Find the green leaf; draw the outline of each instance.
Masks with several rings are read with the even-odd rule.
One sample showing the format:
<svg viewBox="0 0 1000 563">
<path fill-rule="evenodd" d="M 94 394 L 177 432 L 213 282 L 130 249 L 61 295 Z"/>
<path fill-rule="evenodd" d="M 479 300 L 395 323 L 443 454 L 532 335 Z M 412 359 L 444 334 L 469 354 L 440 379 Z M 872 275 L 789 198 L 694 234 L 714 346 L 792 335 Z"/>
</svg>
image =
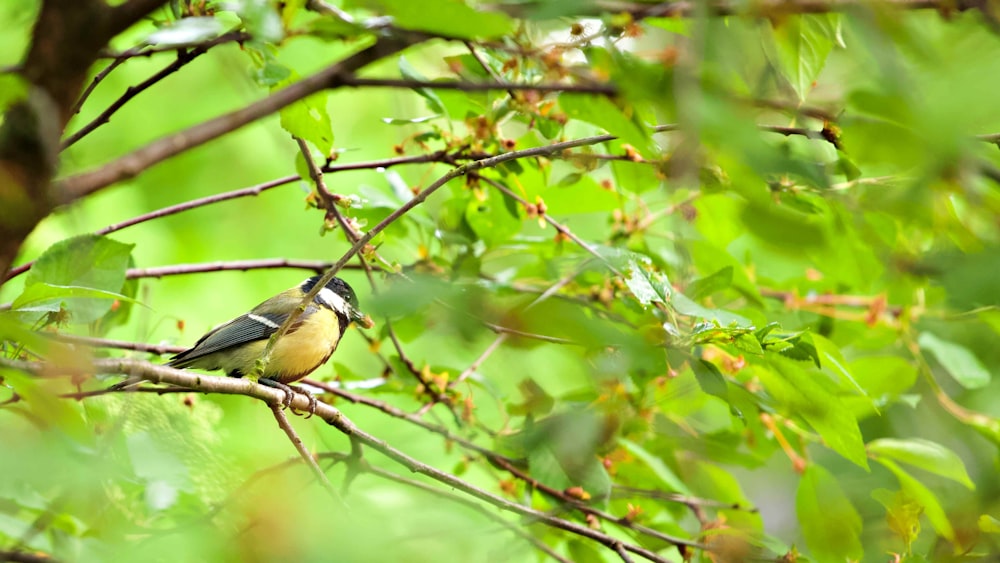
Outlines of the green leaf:
<svg viewBox="0 0 1000 563">
<path fill-rule="evenodd" d="M 402 28 L 424 31 L 434 34 L 463 39 L 490 38 L 500 37 L 509 34 L 514 30 L 515 22 L 507 15 L 497 11 L 485 12 L 476 10 L 460 0 L 423 0 L 416 2 L 409 0 L 369 0 L 365 3 L 381 9 L 388 15 L 393 17 L 395 25 Z"/>
<path fill-rule="evenodd" d="M 701 359 L 696 360 L 692 358 L 690 364 L 700 387 L 706 393 L 720 398 L 728 402 L 728 387 L 724 376 L 714 364 L 705 360 Z"/>
<path fill-rule="evenodd" d="M 763 355 L 764 352 L 759 341 L 754 334 L 739 334 L 734 337 L 733 342 L 734 347 L 741 351 L 756 355 Z"/>
<path fill-rule="evenodd" d="M 960 457 L 949 449 L 937 443 L 922 439 L 903 439 L 883 438 L 870 442 L 867 447 L 870 453 L 899 461 L 955 481 L 971 489 L 976 488 L 966 472 L 964 464 Z"/>
<path fill-rule="evenodd" d="M 465 218 L 472 231 L 489 247 L 494 247 L 506 241 L 519 232 L 521 228 L 521 218 L 506 202 L 506 196 L 496 191 L 488 191 L 485 200 L 481 200 L 475 197 L 469 199 L 465 212 Z"/>
<path fill-rule="evenodd" d="M 650 258 L 638 253 L 614 247 L 597 247 L 597 251 L 608 264 L 623 274 L 625 284 L 642 305 L 646 306 L 654 302 L 666 302 L 671 293 L 669 282 L 663 273 L 655 269 Z"/>
<path fill-rule="evenodd" d="M 806 542 L 818 561 L 832 561 L 859 560 L 863 555 L 863 548 L 861 543 L 862 519 L 835 479 L 827 470 L 816 464 L 810 464 L 800 479 L 795 501 L 797 519 Z"/>
<path fill-rule="evenodd" d="M 723 310 L 717 309 L 710 309 L 696 303 L 683 294 L 675 291 L 670 297 L 670 304 L 676 312 L 682 315 L 694 317 L 710 321 L 714 321 L 723 326 L 728 326 L 733 325 L 745 328 L 752 328 L 753 324 L 750 320 L 740 315 Z"/>
<path fill-rule="evenodd" d="M 817 15 L 806 15 L 780 19 L 774 30 L 774 35 L 783 64 L 786 76 L 801 100 L 805 100 L 824 66 L 827 58 L 835 44 L 843 42 L 840 36 L 840 16 L 836 14 L 821 14 Z"/>
<path fill-rule="evenodd" d="M 988 514 L 982 514 L 978 520 L 978 527 L 981 532 L 992 534 L 1000 534 L 1000 520 Z"/>
<path fill-rule="evenodd" d="M 939 534 L 950 541 L 955 541 L 955 532 L 945 512 L 937 498 L 928 488 L 910 475 L 894 462 L 884 457 L 880 457 L 875 460 L 890 470 L 897 478 L 903 491 L 915 502 L 919 504 L 935 529 Z"/>
<path fill-rule="evenodd" d="M 38 283 L 30 285 L 12 304 L 12 310 L 23 312 L 55 312 L 60 310 L 60 305 L 68 299 L 85 299 L 89 302 L 95 300 L 116 300 L 135 304 L 139 302 L 122 294 L 83 287 L 61 286 L 43 283 Z M 67 306 L 67 310 L 78 310 L 80 309 Z"/>
<path fill-rule="evenodd" d="M 685 292 L 691 299 L 696 301 L 708 296 L 718 291 L 729 288 L 732 284 L 734 270 L 732 266 L 726 266 L 712 274 L 694 281 L 686 288 Z"/>
<path fill-rule="evenodd" d="M 560 107 L 572 118 L 594 124 L 633 146 L 644 158 L 653 159 L 659 158 L 659 150 L 652 141 L 648 130 L 634 119 L 629 117 L 609 99 L 603 96 L 590 95 L 571 93 L 564 93 L 559 96 Z"/>
<path fill-rule="evenodd" d="M 867 455 L 857 420 L 837 394 L 837 389 L 827 376 L 816 370 L 804 368 L 807 364 L 787 359 L 775 354 L 770 354 L 769 363 L 772 369 L 761 369 L 756 371 L 769 394 L 782 404 L 788 414 L 802 416 L 816 431 L 830 448 L 861 467 L 868 469 Z"/>
<path fill-rule="evenodd" d="M 839 348 L 832 342 L 823 336 L 811 332 L 810 339 L 815 347 L 822 366 L 838 376 L 839 379 L 845 381 L 861 395 L 867 398 L 868 396 L 866 391 L 859 383 L 850 370 L 850 365 L 843 356 Z M 871 401 L 872 407 L 878 410 L 873 401 Z"/>
<path fill-rule="evenodd" d="M 619 438 L 617 442 L 638 459 L 647 465 L 660 480 L 668 490 L 685 494 L 692 494 L 687 487 L 676 474 L 667 465 L 663 460 L 648 451 L 638 444 L 623 438 Z"/>
<path fill-rule="evenodd" d="M 32 288 L 37 284 L 66 288 L 78 288 L 73 290 L 80 297 L 67 302 L 67 310 L 74 322 L 89 323 L 98 319 L 111 309 L 113 303 L 110 293 L 117 298 L 123 287 L 133 245 L 124 244 L 102 236 L 88 234 L 64 240 L 53 245 L 40 256 L 26 276 L 25 292 L 14 301 L 39 303 L 36 297 L 47 294 L 52 296 L 51 289 L 43 287 Z M 95 293 L 88 298 L 80 293 L 79 288 L 88 288 L 103 293 Z"/>
<path fill-rule="evenodd" d="M 283 129 L 292 135 L 300 138 L 311 143 L 318 148 L 322 155 L 329 156 L 333 150 L 334 137 L 331 119 L 327 110 L 327 95 L 324 91 L 309 96 L 292 103 L 279 110 L 280 124 Z M 300 77 L 294 71 L 290 71 L 289 76 L 279 82 L 272 88 L 272 92 L 278 91 L 296 82 Z"/>
<path fill-rule="evenodd" d="M 942 367 L 961 385 L 967 389 L 978 389 L 987 386 L 991 379 L 991 374 L 973 353 L 961 345 L 941 339 L 929 332 L 922 332 L 918 339 L 918 343 L 922 349 L 933 354 Z"/>
<path fill-rule="evenodd" d="M 420 87 L 412 90 L 425 99 L 429 109 L 436 114 L 443 114 L 447 113 L 445 106 L 441 99 L 432 89 Z M 405 57 L 400 56 L 398 62 L 398 68 L 403 78 L 414 81 L 426 83 L 427 79 L 413 67 Z M 453 118 L 462 118 L 462 115 L 454 115 Z"/>
</svg>

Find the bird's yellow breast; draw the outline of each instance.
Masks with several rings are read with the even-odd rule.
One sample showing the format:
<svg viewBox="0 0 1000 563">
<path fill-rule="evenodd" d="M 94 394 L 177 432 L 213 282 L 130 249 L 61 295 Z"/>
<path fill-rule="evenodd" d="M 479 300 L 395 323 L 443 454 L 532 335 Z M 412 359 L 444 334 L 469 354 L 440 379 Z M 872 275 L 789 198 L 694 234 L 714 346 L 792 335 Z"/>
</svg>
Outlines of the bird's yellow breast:
<svg viewBox="0 0 1000 563">
<path fill-rule="evenodd" d="M 277 341 L 272 351 L 270 360 L 265 371 L 265 377 L 285 383 L 296 381 L 303 378 L 324 363 L 337 347 L 341 333 L 337 316 L 333 311 L 320 306 L 319 310 L 307 316 L 294 332 L 287 333 Z"/>
</svg>

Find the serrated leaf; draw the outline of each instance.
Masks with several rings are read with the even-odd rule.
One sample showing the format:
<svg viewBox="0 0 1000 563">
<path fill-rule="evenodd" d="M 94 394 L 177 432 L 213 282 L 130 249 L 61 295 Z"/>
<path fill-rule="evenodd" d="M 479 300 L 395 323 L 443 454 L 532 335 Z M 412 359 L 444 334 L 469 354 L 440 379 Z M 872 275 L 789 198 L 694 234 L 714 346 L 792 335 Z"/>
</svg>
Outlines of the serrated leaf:
<svg viewBox="0 0 1000 563">
<path fill-rule="evenodd" d="M 955 481 L 971 489 L 976 488 L 967 473 L 962 459 L 950 449 L 931 441 L 917 438 L 913 439 L 902 439 L 885 438 L 871 441 L 867 446 L 869 451 L 877 456 L 884 456 L 913 466 Z"/>
<path fill-rule="evenodd" d="M 971 351 L 961 345 L 944 340 L 929 332 L 922 332 L 918 339 L 918 343 L 922 349 L 931 353 L 948 373 L 961 385 L 967 389 L 979 389 L 989 384 L 991 380 L 991 374 Z"/>
<path fill-rule="evenodd" d="M 103 236 L 93 235 L 81 235 L 54 244 L 40 256 L 26 276 L 24 293 L 14 302 L 40 304 L 39 296 L 46 294 L 53 296 L 57 291 L 43 286 L 31 287 L 40 284 L 68 288 L 85 288 L 105 293 L 91 295 L 88 299 L 77 289 L 65 291 L 78 294 L 66 306 L 74 322 L 89 323 L 98 320 L 112 308 L 113 298 L 129 299 L 118 294 L 123 287 L 133 245 L 124 244 Z M 110 300 L 107 294 L 116 294 Z"/>
<path fill-rule="evenodd" d="M 671 293 L 669 282 L 664 274 L 654 269 L 651 261 L 648 257 L 638 253 L 613 247 L 597 247 L 597 251 L 608 264 L 623 274 L 625 284 L 642 305 L 646 306 L 653 302 L 666 302 Z"/>
<path fill-rule="evenodd" d="M 806 542 L 818 561 L 831 561 L 860 560 L 863 554 L 863 548 L 860 537 L 862 530 L 862 519 L 835 479 L 827 470 L 816 464 L 810 464 L 800 479 L 795 502 L 797 519 Z"/>
<path fill-rule="evenodd" d="M 27 287 L 24 291 L 12 304 L 12 310 L 24 312 L 51 312 L 60 311 L 60 303 L 66 303 L 66 299 L 85 299 L 92 300 L 96 299 L 115 300 L 137 304 L 139 302 L 122 294 L 84 287 L 68 286 L 61 286 L 43 283 L 37 283 Z"/>
<path fill-rule="evenodd" d="M 313 94 L 290 104 L 279 110 L 280 124 L 283 129 L 292 135 L 314 144 L 324 156 L 329 156 L 333 150 L 334 137 L 331 119 L 327 110 L 327 95 L 325 91 Z M 288 78 L 280 81 L 272 88 L 272 92 L 279 90 L 296 82 L 300 78 L 294 71 L 290 71 Z"/>
</svg>

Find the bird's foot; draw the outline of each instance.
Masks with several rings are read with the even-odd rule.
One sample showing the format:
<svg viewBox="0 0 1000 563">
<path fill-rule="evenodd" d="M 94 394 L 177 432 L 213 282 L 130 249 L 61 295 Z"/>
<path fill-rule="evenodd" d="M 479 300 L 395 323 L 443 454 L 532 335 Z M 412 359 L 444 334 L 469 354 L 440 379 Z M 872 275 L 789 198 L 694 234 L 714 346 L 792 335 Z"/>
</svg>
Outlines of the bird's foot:
<svg viewBox="0 0 1000 563">
<path fill-rule="evenodd" d="M 285 397 L 281 404 L 283 408 L 288 408 L 290 407 L 295 395 L 295 391 L 290 386 L 275 380 L 263 378 L 259 378 L 258 383 L 281 391 L 285 393 Z"/>
<path fill-rule="evenodd" d="M 309 401 L 309 406 L 306 411 L 308 414 L 306 418 L 310 418 L 315 414 L 318 403 L 318 401 L 314 395 L 308 391 L 299 387 L 293 387 L 274 380 L 261 378 L 259 382 L 270 387 L 278 389 L 285 393 L 285 398 L 281 405 L 285 408 L 290 408 L 296 392 L 306 396 Z M 293 414 L 301 414 L 292 409 Z"/>
</svg>

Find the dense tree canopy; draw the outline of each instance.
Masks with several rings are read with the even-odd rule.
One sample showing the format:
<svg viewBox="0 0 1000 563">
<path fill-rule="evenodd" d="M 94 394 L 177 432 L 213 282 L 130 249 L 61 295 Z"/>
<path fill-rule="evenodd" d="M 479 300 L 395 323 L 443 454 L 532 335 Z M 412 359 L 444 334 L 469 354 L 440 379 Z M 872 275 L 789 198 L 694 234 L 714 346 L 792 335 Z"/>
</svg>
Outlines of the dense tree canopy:
<svg viewBox="0 0 1000 563">
<path fill-rule="evenodd" d="M 684 561 L 959 561 L 1000 553 L 1000 405 L 992 373 L 1000 362 L 1000 153 L 1000 22 L 994 3 L 950 0 L 619 1 L 323 0 L 9 0 L 0 4 L 0 335 L 0 560 Z M 373 328 L 349 327 L 333 358 L 300 385 L 320 399 L 311 418 L 302 393 L 283 410 L 284 393 L 256 382 L 164 367 L 164 361 L 214 326 L 314 274 L 340 275 L 354 287 Z"/>
</svg>

